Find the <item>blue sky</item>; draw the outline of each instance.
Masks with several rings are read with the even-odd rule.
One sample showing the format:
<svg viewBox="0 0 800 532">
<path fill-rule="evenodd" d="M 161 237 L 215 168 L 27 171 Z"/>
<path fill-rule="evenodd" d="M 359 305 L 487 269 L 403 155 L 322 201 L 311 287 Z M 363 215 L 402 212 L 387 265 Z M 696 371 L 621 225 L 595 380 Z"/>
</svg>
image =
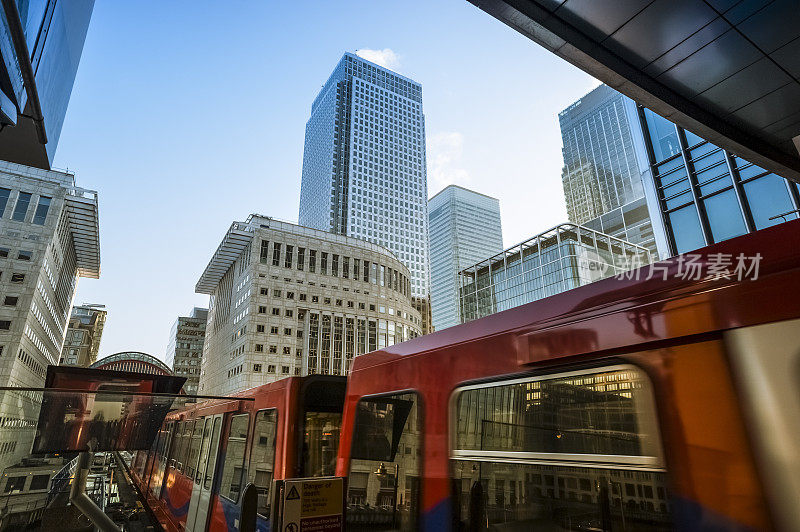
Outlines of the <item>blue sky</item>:
<svg viewBox="0 0 800 532">
<path fill-rule="evenodd" d="M 79 186 L 99 191 L 102 271 L 100 280 L 80 279 L 75 301 L 107 304 L 109 316 L 99 355 L 138 349 L 163 359 L 172 322 L 195 306 L 206 306 L 208 297 L 194 293 L 194 286 L 229 224 L 255 212 L 290 221 L 297 219 L 305 123 L 314 97 L 344 52 L 358 50 L 422 84 L 427 139 L 429 196 L 452 182 L 500 198 L 505 245 L 511 245 L 567 219 L 560 177 L 562 163 L 557 114 L 599 83 L 463 0 L 324 2 L 232 1 L 100 2 L 96 4 L 54 165 L 75 172 Z"/>
</svg>

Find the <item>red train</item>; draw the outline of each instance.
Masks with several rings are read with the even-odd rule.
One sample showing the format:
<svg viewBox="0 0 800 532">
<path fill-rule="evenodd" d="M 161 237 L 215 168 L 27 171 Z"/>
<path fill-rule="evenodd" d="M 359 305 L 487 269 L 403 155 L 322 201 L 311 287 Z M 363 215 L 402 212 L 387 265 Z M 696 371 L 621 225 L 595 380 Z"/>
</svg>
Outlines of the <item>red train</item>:
<svg viewBox="0 0 800 532">
<path fill-rule="evenodd" d="M 347 477 L 347 530 L 742 530 L 800 530 L 800 460 L 796 441 L 800 431 L 800 258 L 800 222 L 793 222 L 702 249 L 699 264 L 710 267 L 722 257 L 760 257 L 757 271 L 740 280 L 732 270 L 697 279 L 687 275 L 685 256 L 640 269 L 640 278 L 608 279 L 356 358 L 348 381 L 339 437 L 338 400 L 327 403 L 330 415 L 317 435 L 300 426 L 304 410 L 295 392 L 317 377 L 293 378 L 246 392 L 255 402 L 208 403 L 169 415 L 160 447 L 138 462 L 139 478 L 148 485 L 152 506 L 163 513 L 168 526 L 196 530 L 237 530 L 236 494 L 247 478 L 266 491 L 259 478 L 329 475 L 331 451 L 338 446 L 335 474 Z M 274 443 L 252 422 L 239 421 L 269 407 L 278 414 Z M 192 464 L 195 456 L 208 463 L 202 476 Z M 259 530 L 268 530 L 267 519 L 259 517 Z M 197 500 L 194 518 L 184 516 Z M 258 450 L 273 445 L 274 457 Z"/>
</svg>

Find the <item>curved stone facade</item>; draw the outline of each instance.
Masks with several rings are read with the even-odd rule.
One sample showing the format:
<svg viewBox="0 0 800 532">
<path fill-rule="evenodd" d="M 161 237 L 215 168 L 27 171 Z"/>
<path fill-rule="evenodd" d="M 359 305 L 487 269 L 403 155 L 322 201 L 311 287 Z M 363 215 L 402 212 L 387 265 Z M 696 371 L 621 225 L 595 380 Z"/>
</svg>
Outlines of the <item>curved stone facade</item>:
<svg viewBox="0 0 800 532">
<path fill-rule="evenodd" d="M 422 335 L 422 319 L 412 302 L 409 270 L 386 248 L 364 241 L 254 215 L 245 222 L 233 224 L 199 281 L 197 291 L 211 296 L 198 394 L 229 394 L 294 375 L 322 374 L 347 375 L 355 356 Z"/>
</svg>

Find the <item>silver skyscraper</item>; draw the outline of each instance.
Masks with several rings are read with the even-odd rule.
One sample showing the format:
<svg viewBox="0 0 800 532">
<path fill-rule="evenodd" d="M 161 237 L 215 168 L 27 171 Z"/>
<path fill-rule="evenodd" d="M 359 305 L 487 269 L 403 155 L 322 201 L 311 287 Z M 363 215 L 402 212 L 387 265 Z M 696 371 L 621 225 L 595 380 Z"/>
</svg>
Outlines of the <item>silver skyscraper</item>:
<svg viewBox="0 0 800 532">
<path fill-rule="evenodd" d="M 481 261 L 503 252 L 503 244 L 499 203 L 497 199 L 451 184 L 429 199 L 430 249 L 431 259 L 431 302 L 434 330 L 440 330 L 461 323 L 459 312 L 459 285 L 458 272 Z"/>
<path fill-rule="evenodd" d="M 412 294 L 418 298 L 427 298 L 429 290 L 427 192 L 425 150 L 425 126 L 422 108 L 422 89 L 419 83 L 347 52 L 342 58 L 314 101 L 306 128 L 299 219 L 301 225 L 371 241 L 391 250 L 410 269 Z"/>
</svg>

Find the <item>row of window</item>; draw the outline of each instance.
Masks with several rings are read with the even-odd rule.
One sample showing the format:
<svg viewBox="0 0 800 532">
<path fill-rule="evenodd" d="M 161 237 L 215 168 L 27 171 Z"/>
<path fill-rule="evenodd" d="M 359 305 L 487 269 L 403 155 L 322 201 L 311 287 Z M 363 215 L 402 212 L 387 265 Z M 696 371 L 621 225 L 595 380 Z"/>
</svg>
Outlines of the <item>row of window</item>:
<svg viewBox="0 0 800 532">
<path fill-rule="evenodd" d="M 11 216 L 12 221 L 24 222 L 33 197 L 31 193 L 19 191 L 16 200 Z M 44 225 L 51 204 L 52 198 L 40 195 L 33 215 L 32 223 L 36 225 Z M 9 201 L 11 193 L 11 189 L 0 188 L 0 219 L 2 219 Z"/>
<path fill-rule="evenodd" d="M 260 262 L 264 264 L 271 264 L 278 267 L 293 268 L 302 271 L 307 267 L 310 273 L 319 273 L 347 279 L 359 280 L 382 286 L 386 286 L 407 296 L 410 294 L 410 286 L 408 278 L 401 272 L 396 269 L 368 261 L 337 254 L 308 249 L 287 244 L 272 242 L 271 247 L 269 241 L 262 239 L 260 246 Z"/>
</svg>

